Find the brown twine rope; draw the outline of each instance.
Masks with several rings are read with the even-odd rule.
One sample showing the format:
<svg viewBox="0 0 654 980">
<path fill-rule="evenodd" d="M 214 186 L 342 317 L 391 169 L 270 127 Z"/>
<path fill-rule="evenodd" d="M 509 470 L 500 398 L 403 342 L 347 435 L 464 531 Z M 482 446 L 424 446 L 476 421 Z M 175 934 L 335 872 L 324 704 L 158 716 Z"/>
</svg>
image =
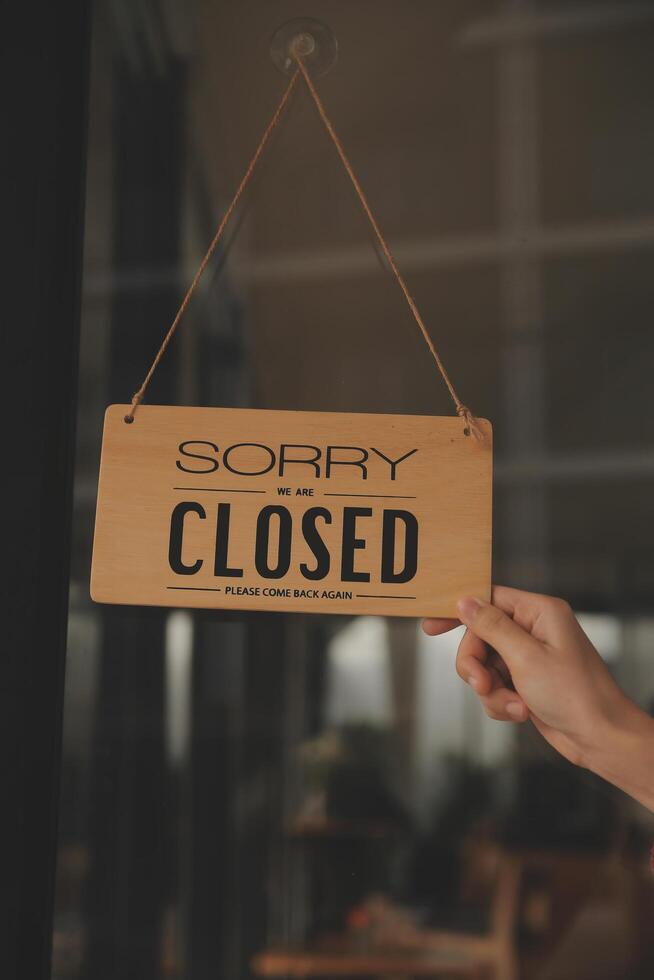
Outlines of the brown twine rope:
<svg viewBox="0 0 654 980">
<path fill-rule="evenodd" d="M 317 91 L 302 58 L 294 50 L 293 55 L 315 104 L 319 115 L 334 145 L 359 199 L 360 203 L 391 270 L 402 292 L 455 405 L 457 414 L 464 420 L 467 434 L 471 433 L 479 440 L 483 439 L 483 434 L 477 421 L 468 408 L 461 401 L 448 374 L 443 362 L 431 338 L 422 317 L 376 220 L 361 186 Z"/>
<path fill-rule="evenodd" d="M 483 433 L 478 422 L 467 406 L 461 402 L 442 360 L 430 336 L 422 317 L 376 220 L 365 195 L 301 56 L 297 51 L 292 51 L 293 56 L 298 66 L 271 120 L 268 125 L 228 208 L 154 360 L 141 386 L 133 396 L 130 411 L 125 417 L 125 422 L 133 422 L 136 409 L 143 399 L 147 387 L 174 334 L 207 265 L 243 193 L 251 179 L 255 168 L 288 103 L 300 74 L 303 78 L 326 130 L 334 145 L 359 199 L 360 203 L 391 270 L 401 290 L 454 403 L 457 413 L 465 423 L 464 433 L 482 441 Z"/>
</svg>

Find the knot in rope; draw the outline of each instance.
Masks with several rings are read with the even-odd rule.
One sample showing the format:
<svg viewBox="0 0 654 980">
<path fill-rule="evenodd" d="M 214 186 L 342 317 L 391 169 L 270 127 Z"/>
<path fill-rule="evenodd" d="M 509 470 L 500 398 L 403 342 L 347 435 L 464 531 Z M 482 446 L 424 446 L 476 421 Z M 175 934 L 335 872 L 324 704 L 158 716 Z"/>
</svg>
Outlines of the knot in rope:
<svg viewBox="0 0 654 980">
<path fill-rule="evenodd" d="M 467 406 L 459 402 L 456 408 L 457 414 L 464 421 L 465 425 L 464 432 L 466 436 L 471 435 L 478 441 L 482 442 L 484 438 L 483 433 L 476 418 Z"/>
</svg>

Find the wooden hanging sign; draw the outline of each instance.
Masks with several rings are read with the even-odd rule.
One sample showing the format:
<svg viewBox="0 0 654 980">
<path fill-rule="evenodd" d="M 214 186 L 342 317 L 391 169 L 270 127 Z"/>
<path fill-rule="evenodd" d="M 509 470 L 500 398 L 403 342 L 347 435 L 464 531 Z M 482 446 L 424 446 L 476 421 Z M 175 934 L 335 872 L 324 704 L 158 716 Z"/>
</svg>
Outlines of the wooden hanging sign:
<svg viewBox="0 0 654 980">
<path fill-rule="evenodd" d="M 489 599 L 491 576 L 492 429 L 489 422 L 477 420 L 484 440 L 465 435 L 460 418 L 157 406 L 140 406 L 131 425 L 124 421 L 131 406 L 114 404 L 106 411 L 91 576 L 91 598 L 106 603 L 232 609 L 413 616 L 454 616 L 456 599 L 467 594 Z"/>
</svg>

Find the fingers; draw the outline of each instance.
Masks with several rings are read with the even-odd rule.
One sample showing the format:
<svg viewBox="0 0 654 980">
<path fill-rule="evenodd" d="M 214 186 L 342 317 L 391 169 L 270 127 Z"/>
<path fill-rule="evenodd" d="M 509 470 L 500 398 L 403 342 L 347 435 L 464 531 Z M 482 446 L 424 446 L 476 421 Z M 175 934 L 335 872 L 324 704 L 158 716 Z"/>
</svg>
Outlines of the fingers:
<svg viewBox="0 0 654 980">
<path fill-rule="evenodd" d="M 512 688 L 506 667 L 478 636 L 467 630 L 460 645 L 456 665 L 457 672 L 475 691 L 487 715 L 494 720 L 525 722 L 529 715 L 527 707 L 521 698 Z"/>
<path fill-rule="evenodd" d="M 487 715 L 494 720 L 524 722 L 529 718 L 529 711 L 525 703 L 512 687 L 510 668 L 494 650 L 489 649 L 489 643 L 503 655 L 502 647 L 514 646 L 517 641 L 509 628 L 514 627 L 518 635 L 535 643 L 530 636 L 499 609 L 475 600 L 464 600 L 464 603 L 473 603 L 471 608 L 467 605 L 461 609 L 462 619 L 424 619 L 422 626 L 425 633 L 431 636 L 440 635 L 457 627 L 467 618 L 471 620 L 460 644 L 456 662 L 457 673 L 477 694 Z M 490 620 L 482 611 L 484 605 L 492 611 Z M 500 599 L 508 605 L 512 597 L 501 595 Z M 509 630 L 504 625 L 503 620 L 508 620 Z M 472 616 L 466 615 L 470 608 Z M 512 593 L 517 590 L 505 590 Z"/>
<path fill-rule="evenodd" d="M 549 597 L 504 586 L 494 586 L 492 590 L 492 603 L 513 619 L 525 629 L 531 632 L 539 616 L 543 610 L 543 601 Z"/>
<path fill-rule="evenodd" d="M 512 673 L 524 665 L 525 661 L 541 655 L 542 649 L 541 643 L 497 606 L 472 597 L 459 600 L 458 607 L 461 620 L 471 632 L 494 648 L 502 657 Z"/>
<path fill-rule="evenodd" d="M 492 603 L 508 615 L 518 624 L 542 642 L 555 644 L 577 633 L 579 629 L 575 616 L 566 600 L 550 596 L 527 592 L 503 586 L 495 586 L 492 592 Z"/>
<path fill-rule="evenodd" d="M 523 590 L 501 585 L 494 585 L 492 588 L 492 603 L 500 607 L 504 611 L 513 616 L 517 608 L 521 605 L 525 607 L 530 604 L 535 607 L 539 606 L 541 600 L 545 600 L 549 598 L 548 596 Z"/>
<path fill-rule="evenodd" d="M 485 643 L 470 630 L 466 630 L 459 646 L 456 662 L 456 670 L 460 677 L 473 688 L 475 692 L 481 696 L 489 694 L 493 686 L 493 679 L 490 671 L 486 665 L 489 651 Z"/>
<path fill-rule="evenodd" d="M 529 716 L 528 708 L 519 696 L 515 692 L 503 687 L 493 691 L 488 695 L 480 699 L 486 713 L 491 719 L 502 721 L 523 722 L 528 720 Z"/>
<path fill-rule="evenodd" d="M 461 624 L 460 619 L 436 618 L 428 618 L 422 621 L 422 630 L 429 636 L 433 636 L 440 635 L 460 626 Z"/>
<path fill-rule="evenodd" d="M 494 586 L 492 592 L 492 605 L 500 609 L 525 630 L 545 643 L 550 635 L 554 638 L 563 629 L 568 631 L 577 627 L 576 620 L 568 604 L 562 599 L 503 586 Z M 422 625 L 423 631 L 430 636 L 440 635 L 459 626 L 462 621 L 451 618 L 426 618 Z"/>
</svg>

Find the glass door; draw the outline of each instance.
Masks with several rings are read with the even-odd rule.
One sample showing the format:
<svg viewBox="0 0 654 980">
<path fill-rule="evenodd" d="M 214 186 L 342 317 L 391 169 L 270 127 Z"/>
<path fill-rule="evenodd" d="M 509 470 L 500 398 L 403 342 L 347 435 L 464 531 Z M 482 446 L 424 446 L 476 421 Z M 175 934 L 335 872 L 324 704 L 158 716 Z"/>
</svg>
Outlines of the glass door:
<svg viewBox="0 0 654 980">
<path fill-rule="evenodd" d="M 651 62 L 654 49 L 654 6 L 463 0 L 358 3 L 321 0 L 307 10 L 284 0 L 167 3 L 96 0 L 93 15 L 74 508 L 52 977 L 56 980 L 237 980 L 255 976 L 324 976 L 326 955 L 335 975 L 355 974 L 363 955 L 379 956 L 371 975 L 414 975 L 430 949 L 436 977 L 565 978 L 651 977 L 652 884 L 646 873 L 652 822 L 639 807 L 554 756 L 532 731 L 491 722 L 454 674 L 456 634 L 430 641 L 408 620 L 94 606 L 88 586 L 102 420 L 107 403 L 129 401 L 154 355 L 286 82 L 269 57 L 270 38 L 284 20 L 309 13 L 328 24 L 341 45 L 338 64 L 317 84 L 444 358 L 477 413 L 494 420 L 496 437 L 494 580 L 567 597 L 623 687 L 645 707 L 654 703 L 654 606 L 650 381 L 654 226 Z M 300 89 L 147 394 L 150 403 L 450 415 L 450 404 L 393 280 L 378 261 L 362 214 L 307 94 Z"/>
</svg>

